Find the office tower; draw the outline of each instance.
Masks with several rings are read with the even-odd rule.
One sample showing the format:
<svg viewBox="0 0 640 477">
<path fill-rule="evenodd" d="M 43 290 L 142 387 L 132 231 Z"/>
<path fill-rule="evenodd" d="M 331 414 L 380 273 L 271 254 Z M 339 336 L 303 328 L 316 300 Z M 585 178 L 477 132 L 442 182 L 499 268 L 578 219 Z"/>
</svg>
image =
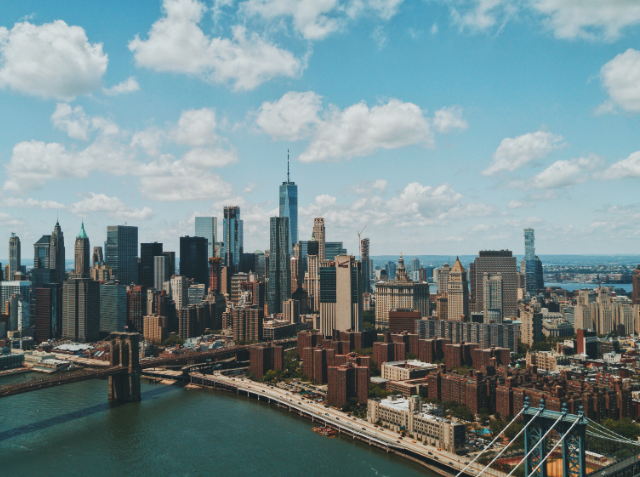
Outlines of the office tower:
<svg viewBox="0 0 640 477">
<path fill-rule="evenodd" d="M 234 308 L 231 312 L 232 320 L 233 336 L 236 343 L 239 341 L 261 341 L 263 338 L 263 331 L 264 313 L 262 309 L 256 308 Z"/>
<path fill-rule="evenodd" d="M 363 293 L 369 293 L 370 291 L 371 265 L 371 261 L 369 255 L 369 250 L 370 242 L 369 238 L 365 238 L 360 240 L 360 251 L 363 273 Z"/>
<path fill-rule="evenodd" d="M 437 272 L 437 276 L 438 294 L 447 293 L 448 289 L 448 282 L 450 274 L 451 268 L 448 264 L 444 264 Z"/>
<path fill-rule="evenodd" d="M 138 331 L 139 333 L 143 333 L 143 319 L 146 314 L 147 316 L 147 292 L 146 287 L 138 285 L 131 285 L 127 287 L 127 324 L 129 331 Z"/>
<path fill-rule="evenodd" d="M 300 302 L 294 299 L 290 299 L 283 302 L 283 320 L 287 321 L 291 323 L 300 323 Z"/>
<path fill-rule="evenodd" d="M 140 243 L 140 252 L 141 264 L 139 280 L 140 284 L 149 288 L 155 287 L 156 283 L 155 278 L 155 261 L 156 257 L 163 257 L 163 243 L 154 242 L 152 243 Z M 167 262 L 166 266 L 168 271 L 169 264 Z M 162 290 L 162 285 L 161 287 L 156 290 Z"/>
<path fill-rule="evenodd" d="M 255 271 L 255 253 L 242 253 L 240 263 L 240 267 L 239 271 L 245 273 L 250 273 Z"/>
<path fill-rule="evenodd" d="M 317 254 L 319 262 L 325 259 L 325 231 L 324 218 L 318 217 L 314 219 L 314 224 L 312 234 L 312 240 L 316 240 L 318 244 L 318 254 Z"/>
<path fill-rule="evenodd" d="M 204 299 L 206 294 L 205 285 L 203 284 L 191 284 L 188 289 L 188 305 L 197 305 L 201 303 Z"/>
<path fill-rule="evenodd" d="M 154 275 L 153 284 L 153 288 L 159 291 L 163 290 L 164 284 L 165 282 L 169 281 L 171 277 L 170 272 L 170 264 L 169 257 L 162 255 L 158 255 L 153 257 L 153 277 Z"/>
<path fill-rule="evenodd" d="M 525 256 L 521 264 L 521 273 L 523 273 L 525 277 L 525 287 L 526 291 L 529 296 L 535 296 L 538 289 L 544 288 L 544 284 L 541 261 L 539 259 L 535 254 L 535 244 L 534 229 L 530 228 L 524 229 L 525 243 Z"/>
<path fill-rule="evenodd" d="M 638 265 L 634 271 L 632 279 L 633 288 L 632 289 L 632 300 L 634 305 L 640 305 L 640 265 Z"/>
<path fill-rule="evenodd" d="M 289 255 L 293 255 L 293 247 L 298 241 L 298 192 L 297 185 L 293 182 L 290 181 L 289 168 L 289 156 L 287 159 L 287 181 L 282 183 L 279 189 L 279 218 L 288 218 L 289 228 L 289 247 L 288 251 Z"/>
<path fill-rule="evenodd" d="M 529 305 L 523 304 L 520 310 L 521 332 L 521 341 L 526 345 L 531 346 L 536 342 L 543 341 L 544 339 L 542 332 L 542 314 Z"/>
<path fill-rule="evenodd" d="M 4 281 L 0 282 L 0 311 L 4 310 L 4 305 L 13 295 L 21 295 L 26 301 L 30 302 L 32 295 L 32 285 L 31 281 L 21 280 L 19 281 Z"/>
<path fill-rule="evenodd" d="M 238 271 L 240 266 L 240 260 L 243 249 L 243 222 L 240 218 L 240 206 L 224 206 L 223 237 L 223 261 L 225 266 L 232 268 L 232 273 Z"/>
<path fill-rule="evenodd" d="M 100 324 L 100 285 L 96 282 L 90 279 L 80 278 L 75 278 L 64 282 L 63 291 L 63 296 L 62 339 L 74 341 L 83 343 L 97 341 L 99 338 Z"/>
<path fill-rule="evenodd" d="M 195 217 L 195 237 L 203 237 L 207 239 L 207 258 L 215 257 L 216 255 L 217 227 L 217 217 Z"/>
<path fill-rule="evenodd" d="M 268 284 L 267 299 L 269 314 L 275 314 L 282 313 L 282 303 L 291 297 L 290 269 L 289 238 L 289 221 L 287 217 L 272 217 L 270 220 L 270 246 L 269 279 Z"/>
<path fill-rule="evenodd" d="M 34 269 L 49 269 L 49 263 L 50 247 L 51 235 L 43 235 L 34 245 Z"/>
<path fill-rule="evenodd" d="M 180 237 L 180 274 L 185 277 L 192 279 L 194 282 L 208 286 L 208 268 L 207 245 L 207 239 L 202 237 Z"/>
<path fill-rule="evenodd" d="M 300 275 L 300 267 L 299 263 L 300 261 L 299 257 L 290 257 L 290 288 L 292 293 L 298 290 L 298 289 L 302 283 Z"/>
<path fill-rule="evenodd" d="M 93 266 L 98 265 L 103 265 L 104 263 L 103 251 L 101 246 L 94 246 L 93 249 L 92 260 L 92 264 Z"/>
<path fill-rule="evenodd" d="M 325 242 L 325 252 L 324 259 L 329 261 L 333 261 L 339 255 L 347 255 L 347 250 L 343 246 L 343 242 Z"/>
<path fill-rule="evenodd" d="M 74 260 L 75 278 L 90 278 L 90 246 L 89 239 L 85 231 L 83 221 L 81 227 L 75 241 L 74 252 L 75 262 Z"/>
<path fill-rule="evenodd" d="M 501 324 L 503 317 L 503 287 L 502 276 L 500 273 L 494 274 L 487 272 L 483 273 L 484 305 L 484 323 L 494 323 Z"/>
<path fill-rule="evenodd" d="M 106 254 L 106 263 L 112 270 L 112 276 L 120 282 L 120 284 L 129 285 L 132 283 L 136 284 L 139 282 L 138 271 L 138 228 L 134 226 L 119 226 L 108 226 L 107 231 Z"/>
<path fill-rule="evenodd" d="M 217 257 L 209 257 L 209 293 L 217 294 L 221 293 L 221 284 L 222 276 L 221 278 L 222 266 L 222 259 Z"/>
<path fill-rule="evenodd" d="M 51 282 L 62 285 L 66 278 L 65 267 L 65 254 L 64 235 L 58 221 L 57 221 L 52 232 L 49 253 L 49 267 L 52 271 L 51 274 Z"/>
<path fill-rule="evenodd" d="M 411 278 L 416 281 L 419 280 L 419 276 L 420 262 L 418 258 L 414 258 L 412 261 L 411 268 Z"/>
<path fill-rule="evenodd" d="M 398 266 L 393 280 L 389 277 L 390 281 L 382 281 L 375 284 L 376 308 L 376 327 L 381 328 L 385 328 L 389 326 L 389 312 L 392 310 L 411 310 L 418 311 L 422 317 L 427 317 L 430 313 L 430 288 L 428 283 L 424 282 L 414 282 L 409 278 L 404 264 L 404 260 L 401 253 L 398 262 Z"/>
<path fill-rule="evenodd" d="M 475 274 L 475 310 L 479 311 L 484 309 L 484 297 L 483 282 L 482 278 L 484 273 L 502 273 L 503 289 L 503 318 L 509 318 L 517 316 L 517 292 L 519 277 L 517 269 L 516 259 L 509 250 L 502 250 L 498 251 L 480 251 L 479 256 L 474 260 Z"/>
<path fill-rule="evenodd" d="M 465 271 L 458 257 L 450 271 L 447 290 L 448 310 L 448 320 L 465 321 L 469 318 L 469 294 L 467 276 Z"/>
<path fill-rule="evenodd" d="M 308 248 L 307 264 L 308 268 L 305 279 L 304 288 L 308 294 L 309 304 L 309 308 L 314 311 L 319 310 L 319 299 L 320 295 L 319 274 L 320 263 L 319 254 L 319 242 L 312 237 L 312 240 L 308 242 Z"/>
<path fill-rule="evenodd" d="M 16 273 L 21 271 L 21 243 L 19 237 L 15 233 L 11 233 L 11 236 L 9 242 L 9 275 L 8 280 L 13 280 Z"/>
<path fill-rule="evenodd" d="M 189 284 L 187 278 L 183 276 L 177 275 L 178 276 L 173 275 L 170 280 L 171 286 L 171 295 L 176 305 L 176 310 L 180 310 L 188 304 L 188 290 Z"/>
<path fill-rule="evenodd" d="M 35 332 L 34 337 L 38 343 L 61 337 L 62 317 L 62 287 L 58 284 L 44 284 L 40 287 L 35 289 Z"/>
<path fill-rule="evenodd" d="M 176 274 L 175 263 L 175 252 L 171 251 L 163 251 L 161 255 L 162 256 L 167 258 L 169 266 L 169 275 L 170 277 Z"/>
<path fill-rule="evenodd" d="M 266 269 L 266 263 L 265 256 L 264 252 L 260 250 L 256 250 L 254 253 L 255 261 L 254 270 L 258 277 L 262 278 L 266 277 L 267 270 Z"/>
<path fill-rule="evenodd" d="M 362 266 L 360 261 L 355 260 L 353 256 L 340 255 L 336 257 L 331 266 L 320 267 L 319 272 L 320 280 L 320 331 L 326 336 L 332 336 L 334 330 L 343 331 L 349 330 L 358 332 L 363 330 Z"/>
<path fill-rule="evenodd" d="M 127 286 L 113 282 L 100 285 L 100 331 L 105 332 L 121 332 L 126 330 L 127 322 Z"/>
</svg>

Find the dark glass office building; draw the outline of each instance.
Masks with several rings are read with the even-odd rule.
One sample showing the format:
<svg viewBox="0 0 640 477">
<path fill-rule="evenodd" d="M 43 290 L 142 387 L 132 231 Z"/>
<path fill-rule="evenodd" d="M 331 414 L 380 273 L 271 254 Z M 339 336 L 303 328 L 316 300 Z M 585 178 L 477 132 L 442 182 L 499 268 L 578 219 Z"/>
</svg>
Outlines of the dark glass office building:
<svg viewBox="0 0 640 477">
<path fill-rule="evenodd" d="M 194 237 L 186 236 L 180 238 L 180 275 L 193 279 L 196 283 L 203 284 L 208 288 L 208 242 L 206 238 L 202 237 Z"/>
<path fill-rule="evenodd" d="M 139 284 L 138 269 L 138 228 L 134 226 L 108 226 L 107 231 L 106 254 L 106 265 L 110 267 L 113 272 L 112 276 L 118 280 L 121 285 Z"/>
<path fill-rule="evenodd" d="M 290 298 L 291 294 L 290 285 L 290 260 L 289 247 L 290 243 L 289 234 L 289 225 L 287 217 L 272 217 L 270 220 L 270 242 L 269 277 L 267 295 L 267 300 L 270 314 L 282 313 L 282 303 Z"/>
</svg>

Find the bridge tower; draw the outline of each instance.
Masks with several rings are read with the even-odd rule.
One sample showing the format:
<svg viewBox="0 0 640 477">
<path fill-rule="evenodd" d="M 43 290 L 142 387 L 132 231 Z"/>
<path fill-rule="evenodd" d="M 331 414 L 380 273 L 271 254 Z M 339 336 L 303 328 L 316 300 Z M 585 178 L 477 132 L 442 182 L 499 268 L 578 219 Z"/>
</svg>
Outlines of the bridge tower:
<svg viewBox="0 0 640 477">
<path fill-rule="evenodd" d="M 525 424 L 531 423 L 526 428 L 524 433 L 525 447 L 525 455 L 529 456 L 525 461 L 525 475 L 532 477 L 547 477 L 547 461 L 533 473 L 540 463 L 551 450 L 548 446 L 545 435 L 550 428 L 559 420 L 553 429 L 561 436 L 565 436 L 561 446 L 564 477 L 586 477 L 587 473 L 585 446 L 585 440 L 586 428 L 588 423 L 581 406 L 577 415 L 569 414 L 564 403 L 561 412 L 545 410 L 544 400 L 540 401 L 539 408 L 531 407 L 526 397 L 524 407 L 523 417 Z M 569 430 L 576 421 L 578 421 L 570 431 Z"/>
<path fill-rule="evenodd" d="M 141 400 L 141 368 L 139 362 L 139 334 L 126 332 L 113 332 L 111 335 L 111 341 L 110 364 L 113 366 L 120 366 L 127 368 L 125 372 L 115 375 L 109 377 L 109 400 L 120 402 L 133 402 Z"/>
</svg>

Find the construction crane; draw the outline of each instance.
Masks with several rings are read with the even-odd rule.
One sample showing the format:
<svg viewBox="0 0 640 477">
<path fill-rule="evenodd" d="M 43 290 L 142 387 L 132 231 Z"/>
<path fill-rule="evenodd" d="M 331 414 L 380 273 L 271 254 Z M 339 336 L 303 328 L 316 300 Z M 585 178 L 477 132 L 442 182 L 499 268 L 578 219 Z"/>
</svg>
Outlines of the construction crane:
<svg viewBox="0 0 640 477">
<path fill-rule="evenodd" d="M 361 231 L 357 233 L 358 237 L 359 253 L 359 257 L 362 262 L 362 256 L 361 239 L 361 235 L 364 231 L 366 228 L 368 224 L 361 230 Z"/>
</svg>

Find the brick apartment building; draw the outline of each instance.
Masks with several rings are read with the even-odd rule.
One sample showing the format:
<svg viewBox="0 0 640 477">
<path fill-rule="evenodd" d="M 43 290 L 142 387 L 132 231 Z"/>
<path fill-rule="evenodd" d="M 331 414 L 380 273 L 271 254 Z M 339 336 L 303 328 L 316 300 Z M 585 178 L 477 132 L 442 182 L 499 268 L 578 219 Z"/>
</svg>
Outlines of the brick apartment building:
<svg viewBox="0 0 640 477">
<path fill-rule="evenodd" d="M 261 380 L 268 371 L 271 370 L 278 371 L 283 369 L 284 350 L 282 346 L 261 345 L 259 346 L 252 346 L 249 348 L 250 354 L 250 361 L 249 372 L 254 375 L 256 379 Z"/>
<path fill-rule="evenodd" d="M 329 404 L 340 407 L 347 403 L 350 398 L 356 398 L 359 404 L 367 404 L 369 387 L 370 373 L 370 369 L 368 363 L 368 357 L 352 357 L 344 364 L 337 366 L 328 366 L 328 381 L 327 400 Z"/>
</svg>

